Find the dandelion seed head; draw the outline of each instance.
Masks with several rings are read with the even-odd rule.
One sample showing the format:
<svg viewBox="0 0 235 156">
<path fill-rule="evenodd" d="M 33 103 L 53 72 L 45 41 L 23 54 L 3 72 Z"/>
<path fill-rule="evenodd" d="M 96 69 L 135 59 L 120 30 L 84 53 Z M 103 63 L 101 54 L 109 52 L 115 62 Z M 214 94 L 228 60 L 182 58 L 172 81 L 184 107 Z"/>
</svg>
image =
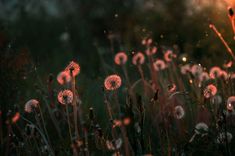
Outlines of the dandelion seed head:
<svg viewBox="0 0 235 156">
<path fill-rule="evenodd" d="M 29 100 L 25 105 L 25 109 L 24 107 L 25 112 L 30 113 L 34 110 L 32 109 L 38 107 L 39 103 L 38 100 L 34 99 Z"/>
<path fill-rule="evenodd" d="M 197 134 L 201 134 L 209 132 L 208 131 L 208 125 L 203 122 L 199 122 L 201 123 L 196 124 L 195 129 L 195 133 Z"/>
<path fill-rule="evenodd" d="M 63 71 L 59 73 L 57 77 L 57 79 L 58 83 L 62 85 L 70 82 L 71 81 L 71 77 L 69 73 L 64 71 Z"/>
<path fill-rule="evenodd" d="M 181 73 L 184 74 L 188 74 L 186 73 L 190 72 L 191 66 L 190 68 L 190 64 L 186 64 L 186 65 L 181 66 Z"/>
<path fill-rule="evenodd" d="M 166 63 L 162 60 L 159 59 L 155 61 L 153 65 L 154 69 L 157 71 L 164 70 L 166 67 L 167 69 L 167 67 Z"/>
<path fill-rule="evenodd" d="M 117 65 L 124 65 L 127 61 L 128 58 L 125 52 L 118 52 L 115 56 L 114 60 Z"/>
<path fill-rule="evenodd" d="M 66 104 L 71 104 L 73 100 L 73 95 L 72 91 L 68 90 L 62 90 L 64 91 L 60 91 L 58 94 L 57 98 L 60 103 L 65 105 Z"/>
<path fill-rule="evenodd" d="M 171 62 L 173 58 L 176 58 L 176 54 L 174 54 L 172 50 L 168 50 L 164 53 L 164 57 L 165 61 L 170 62 Z"/>
<path fill-rule="evenodd" d="M 177 119 L 182 119 L 184 117 L 185 113 L 185 112 L 182 106 L 179 105 L 175 107 L 174 110 L 174 117 Z"/>
<path fill-rule="evenodd" d="M 196 76 L 200 75 L 203 71 L 203 69 L 201 65 L 196 64 L 192 66 L 191 69 L 191 73 L 195 76 Z"/>
<path fill-rule="evenodd" d="M 217 91 L 217 89 L 215 85 L 211 84 L 210 84 L 205 88 L 203 94 L 204 92 L 204 97 L 206 98 L 210 98 L 216 95 Z"/>
<path fill-rule="evenodd" d="M 226 143 L 226 138 L 227 140 L 227 142 L 230 143 L 233 137 L 231 133 L 229 132 L 228 131 L 225 135 L 225 132 L 220 132 L 222 133 L 219 133 L 218 137 L 217 135 L 216 143 L 222 144 Z"/>
<path fill-rule="evenodd" d="M 144 63 L 145 59 L 145 57 L 143 53 L 139 52 L 135 54 L 134 55 L 132 59 L 132 63 L 135 65 L 140 65 Z"/>
<path fill-rule="evenodd" d="M 157 51 L 157 47 L 154 46 L 154 47 L 149 48 L 145 51 L 146 55 L 150 56 L 156 53 Z"/>
<path fill-rule="evenodd" d="M 220 67 L 215 66 L 211 68 L 209 74 L 210 78 L 215 79 L 219 77 L 220 75 L 221 70 Z"/>
<path fill-rule="evenodd" d="M 202 72 L 199 76 L 200 83 L 201 82 L 206 81 L 210 79 L 210 77 L 208 73 L 206 72 Z"/>
<path fill-rule="evenodd" d="M 65 71 L 69 73 L 69 75 L 71 71 L 72 72 L 72 76 L 74 76 L 74 77 L 80 73 L 80 68 L 79 64 L 73 61 L 71 61 L 69 65 L 65 68 Z"/>
<path fill-rule="evenodd" d="M 122 81 L 120 76 L 115 74 L 111 75 L 110 75 L 107 77 L 106 78 L 104 82 L 104 86 L 106 90 L 114 90 L 118 89 L 121 85 Z"/>
<path fill-rule="evenodd" d="M 227 100 L 227 106 L 226 106 L 228 111 L 233 111 L 234 110 L 235 100 L 235 96 L 230 96 Z"/>
</svg>

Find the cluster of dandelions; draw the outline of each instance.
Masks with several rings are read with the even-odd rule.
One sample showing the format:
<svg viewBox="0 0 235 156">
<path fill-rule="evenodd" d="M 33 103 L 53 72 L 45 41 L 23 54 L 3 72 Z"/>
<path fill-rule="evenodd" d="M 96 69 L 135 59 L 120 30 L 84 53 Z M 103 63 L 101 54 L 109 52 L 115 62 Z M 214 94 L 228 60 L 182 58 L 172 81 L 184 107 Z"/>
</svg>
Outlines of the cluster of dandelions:
<svg viewBox="0 0 235 156">
<path fill-rule="evenodd" d="M 122 73 L 116 72 L 107 76 L 103 81 L 104 93 L 104 105 L 107 111 L 108 121 L 107 127 L 110 129 L 111 136 L 106 137 L 99 124 L 94 119 L 93 108 L 89 109 L 89 116 L 91 127 L 95 131 L 96 147 L 101 147 L 110 151 L 115 155 L 132 155 L 138 153 L 145 154 L 154 152 L 147 149 L 145 144 L 151 145 L 151 139 L 145 140 L 144 135 L 151 137 L 152 133 L 146 133 L 146 130 L 153 126 L 157 135 L 155 139 L 163 141 L 164 135 L 172 139 L 169 135 L 175 130 L 168 127 L 176 125 L 178 131 L 183 134 L 182 138 L 187 138 L 184 141 L 190 144 L 198 140 L 206 138 L 210 135 L 211 128 L 218 127 L 212 130 L 218 131 L 216 138 L 212 141 L 217 144 L 226 144 L 226 148 L 232 140 L 232 132 L 228 131 L 227 119 L 234 116 L 235 95 L 233 91 L 225 92 L 229 87 L 233 87 L 234 73 L 232 69 L 233 65 L 231 61 L 223 65 L 223 67 L 214 66 L 208 70 L 200 64 L 196 64 L 188 63 L 186 58 L 177 57 L 177 53 L 172 49 L 165 49 L 161 52 L 154 44 L 152 38 L 147 38 L 142 41 L 142 45 L 145 47 L 145 51 L 132 52 L 129 54 L 123 51 L 117 53 L 113 59 L 116 65 L 121 67 Z M 90 154 L 87 135 L 90 135 L 87 127 L 77 124 L 84 122 L 80 113 L 79 100 L 78 93 L 75 86 L 76 84 L 75 78 L 80 72 L 80 67 L 78 63 L 72 61 L 63 71 L 58 74 L 57 80 L 62 89 L 57 93 L 57 99 L 61 106 L 66 109 L 64 116 L 67 121 L 67 128 L 73 153 L 74 154 L 82 150 Z M 31 99 L 25 105 L 25 112 L 39 114 L 35 117 L 38 124 L 29 123 L 34 130 L 39 132 L 48 151 L 53 155 L 53 148 L 46 127 L 44 116 L 41 109 L 42 102 L 36 99 Z M 127 64 L 130 58 L 139 75 L 140 79 L 133 79 L 133 76 L 129 72 Z M 191 129 L 185 129 L 185 122 L 187 120 L 197 124 Z M 51 118 L 59 134 L 61 133 L 60 128 L 52 113 Z M 21 116 L 17 113 L 11 121 L 17 122 Z M 119 93 L 126 97 L 126 102 L 120 101 Z M 207 118 L 207 115 L 215 116 L 215 123 Z M 168 143 L 168 147 L 176 148 L 177 145 Z M 121 87 L 125 88 L 124 92 L 117 91 Z M 135 142 L 139 142 L 139 149 L 135 147 Z M 141 86 L 141 92 L 137 92 L 138 86 Z M 189 138 L 185 133 L 186 131 L 191 134 Z M 192 101 L 198 101 L 198 104 L 192 104 Z M 167 149 L 166 153 L 174 149 Z M 158 128 L 166 130 L 162 132 Z M 157 55 L 161 53 L 163 57 Z M 231 82 L 231 86 L 227 85 Z"/>
</svg>

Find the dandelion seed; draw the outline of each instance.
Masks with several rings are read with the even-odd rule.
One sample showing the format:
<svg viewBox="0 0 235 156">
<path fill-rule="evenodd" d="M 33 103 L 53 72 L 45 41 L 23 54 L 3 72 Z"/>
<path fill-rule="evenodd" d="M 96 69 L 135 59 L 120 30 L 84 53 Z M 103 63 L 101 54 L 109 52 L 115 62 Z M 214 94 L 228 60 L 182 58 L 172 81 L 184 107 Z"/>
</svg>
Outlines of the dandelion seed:
<svg viewBox="0 0 235 156">
<path fill-rule="evenodd" d="M 73 100 L 73 95 L 72 91 L 68 90 L 62 90 L 64 91 L 60 91 L 58 94 L 58 97 L 57 98 L 60 103 L 65 105 L 66 104 L 71 104 Z"/>
<path fill-rule="evenodd" d="M 209 74 L 212 79 L 215 79 L 219 77 L 220 75 L 221 70 L 220 67 L 215 66 L 211 68 Z"/>
<path fill-rule="evenodd" d="M 139 52 L 135 54 L 132 59 L 132 63 L 135 65 L 139 65 L 143 64 L 145 60 L 145 55 L 144 57 L 143 53 Z"/>
<path fill-rule="evenodd" d="M 128 58 L 125 52 L 120 52 L 116 54 L 114 60 L 117 65 L 124 65 L 127 61 Z"/>
<path fill-rule="evenodd" d="M 71 61 L 69 65 L 65 68 L 65 71 L 69 73 L 72 72 L 72 76 L 74 76 L 74 77 L 80 73 L 80 68 L 79 64 L 73 61 Z"/>
<path fill-rule="evenodd" d="M 70 82 L 71 81 L 71 77 L 69 73 L 64 71 L 63 71 L 59 73 L 57 77 L 57 79 L 58 83 L 62 85 Z"/>
<path fill-rule="evenodd" d="M 215 85 L 211 84 L 207 86 L 204 90 L 204 96 L 205 98 L 209 98 L 215 96 L 216 92 L 217 94 L 217 89 Z"/>
<path fill-rule="evenodd" d="M 155 61 L 153 65 L 153 66 L 156 71 L 165 70 L 163 69 L 167 68 L 167 66 L 163 60 L 158 59 L 158 60 Z"/>
<path fill-rule="evenodd" d="M 174 110 L 174 117 L 177 119 L 182 119 L 184 117 L 185 113 L 185 112 L 182 106 L 179 105 L 175 107 Z"/>
<path fill-rule="evenodd" d="M 25 110 L 24 108 L 25 112 L 30 113 L 34 110 L 31 109 L 38 107 L 39 103 L 36 99 L 32 99 L 28 101 L 25 105 Z"/>
<path fill-rule="evenodd" d="M 207 124 L 203 123 L 205 122 L 201 122 L 197 124 L 196 123 L 195 129 L 195 133 L 198 134 L 204 134 L 208 132 L 208 128 Z"/>
<path fill-rule="evenodd" d="M 186 74 L 189 73 L 191 69 L 190 64 L 185 64 L 187 65 L 181 66 L 181 72 L 182 74 Z"/>
<path fill-rule="evenodd" d="M 107 77 L 106 78 L 104 82 L 104 86 L 106 90 L 114 90 L 118 89 L 121 85 L 122 81 L 120 76 L 115 74 L 114 74 L 112 75 L 111 75 Z"/>
<path fill-rule="evenodd" d="M 223 132 L 219 133 L 219 134 L 216 140 L 217 143 L 222 144 L 226 143 L 226 139 L 227 137 L 227 142 L 230 143 L 233 137 L 231 133 L 229 132 L 228 131 L 225 136 L 225 133 L 226 132 Z"/>
<path fill-rule="evenodd" d="M 168 50 L 164 53 L 164 57 L 165 61 L 170 62 L 171 62 L 173 58 L 176 58 L 176 54 L 174 54 L 172 50 Z"/>
<path fill-rule="evenodd" d="M 229 111 L 233 111 L 234 110 L 235 100 L 235 96 L 230 96 L 227 100 L 227 110 Z"/>
</svg>

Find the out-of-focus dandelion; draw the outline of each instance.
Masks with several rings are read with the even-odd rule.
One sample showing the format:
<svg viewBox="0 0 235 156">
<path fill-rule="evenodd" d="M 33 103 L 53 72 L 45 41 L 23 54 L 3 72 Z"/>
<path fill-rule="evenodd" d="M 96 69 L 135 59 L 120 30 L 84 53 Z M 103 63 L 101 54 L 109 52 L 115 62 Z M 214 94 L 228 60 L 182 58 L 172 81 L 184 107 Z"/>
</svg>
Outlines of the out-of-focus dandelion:
<svg viewBox="0 0 235 156">
<path fill-rule="evenodd" d="M 120 149 L 122 145 L 122 143 L 123 143 L 121 138 L 116 139 L 118 140 L 112 141 L 106 140 L 106 146 L 108 150 L 113 150 Z"/>
<path fill-rule="evenodd" d="M 209 84 L 204 90 L 204 97 L 206 98 L 210 98 L 216 95 L 217 91 L 217 89 L 215 85 L 211 84 Z"/>
<path fill-rule="evenodd" d="M 68 90 L 62 90 L 64 91 L 60 91 L 58 94 L 57 98 L 60 103 L 65 105 L 66 104 L 71 104 L 73 100 L 73 95 L 72 91 Z"/>
<path fill-rule="evenodd" d="M 152 44 L 152 39 L 150 38 L 146 38 L 142 40 L 142 44 L 148 46 L 151 44 Z"/>
<path fill-rule="evenodd" d="M 191 69 L 191 73 L 195 76 L 199 76 L 203 71 L 203 69 L 201 65 L 196 64 L 192 66 Z"/>
<path fill-rule="evenodd" d="M 25 112 L 30 113 L 34 110 L 32 109 L 38 107 L 39 103 L 38 100 L 34 99 L 29 100 L 25 105 L 25 109 L 24 107 Z"/>
<path fill-rule="evenodd" d="M 132 63 L 135 65 L 140 65 L 144 63 L 145 59 L 145 57 L 143 53 L 141 52 L 139 52 L 135 54 L 132 59 Z"/>
<path fill-rule="evenodd" d="M 166 63 L 162 60 L 159 59 L 155 61 L 153 65 L 154 69 L 157 71 L 163 70 L 166 69 L 167 66 Z"/>
<path fill-rule="evenodd" d="M 149 48 L 145 51 L 146 55 L 150 56 L 156 53 L 157 51 L 157 47 L 154 46 L 154 47 Z"/>
<path fill-rule="evenodd" d="M 181 66 L 181 72 L 182 74 L 186 74 L 190 72 L 191 69 L 190 64 L 186 64 L 186 65 Z"/>
<path fill-rule="evenodd" d="M 231 133 L 229 132 L 228 131 L 225 136 L 225 133 L 226 132 L 223 132 L 219 133 L 219 134 L 216 140 L 216 143 L 222 144 L 226 143 L 226 138 L 227 140 L 227 142 L 230 143 L 233 137 Z"/>
<path fill-rule="evenodd" d="M 220 76 L 221 68 L 216 66 L 215 66 L 211 68 L 209 74 L 210 78 L 215 79 L 219 77 Z"/>
<path fill-rule="evenodd" d="M 72 72 L 72 76 L 75 76 L 79 74 L 80 72 L 80 68 L 79 64 L 73 61 L 71 61 L 69 65 L 65 68 L 65 71 L 69 73 Z"/>
<path fill-rule="evenodd" d="M 230 96 L 227 100 L 227 106 L 226 106 L 228 111 L 233 111 L 234 110 L 235 100 L 235 96 Z"/>
<path fill-rule="evenodd" d="M 165 61 L 170 62 L 171 62 L 173 58 L 176 58 L 176 54 L 174 54 L 172 50 L 168 50 L 164 53 L 164 57 Z"/>
<path fill-rule="evenodd" d="M 57 79 L 58 83 L 62 85 L 70 82 L 71 81 L 71 77 L 69 73 L 64 71 L 63 71 L 59 73 L 57 77 Z"/>
<path fill-rule="evenodd" d="M 216 104 L 217 105 L 222 103 L 222 97 L 220 95 L 216 95 L 211 98 L 211 102 L 212 104 Z"/>
<path fill-rule="evenodd" d="M 201 82 L 206 81 L 210 79 L 209 74 L 206 72 L 202 72 L 199 76 L 200 83 Z"/>
<path fill-rule="evenodd" d="M 16 112 L 14 116 L 12 118 L 12 123 L 16 123 L 20 118 L 20 113 L 18 112 Z"/>
<path fill-rule="evenodd" d="M 221 70 L 219 75 L 221 75 L 219 76 L 225 80 L 229 79 L 228 78 L 228 75 L 226 71 L 222 70 Z"/>
<path fill-rule="evenodd" d="M 179 105 L 175 107 L 174 110 L 174 117 L 177 119 L 182 119 L 184 117 L 185 113 L 185 112 L 182 106 Z"/>
<path fill-rule="evenodd" d="M 128 60 L 128 58 L 125 52 L 118 52 L 115 56 L 114 60 L 117 65 L 122 65 L 126 64 L 127 60 Z"/>
<path fill-rule="evenodd" d="M 121 85 L 122 81 L 120 76 L 115 74 L 111 75 L 110 75 L 107 77 L 106 78 L 104 81 L 104 86 L 106 90 L 114 90 L 118 89 Z"/>
<path fill-rule="evenodd" d="M 201 123 L 196 124 L 195 129 L 195 133 L 198 134 L 204 134 L 208 132 L 208 125 L 203 122 L 199 122 Z"/>
</svg>

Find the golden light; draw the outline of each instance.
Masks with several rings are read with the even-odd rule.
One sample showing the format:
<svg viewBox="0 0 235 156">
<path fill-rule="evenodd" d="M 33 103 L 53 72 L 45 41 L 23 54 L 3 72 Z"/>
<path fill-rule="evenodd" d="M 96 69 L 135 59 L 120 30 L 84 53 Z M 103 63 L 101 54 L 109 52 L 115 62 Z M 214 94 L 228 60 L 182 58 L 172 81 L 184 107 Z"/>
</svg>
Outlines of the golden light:
<svg viewBox="0 0 235 156">
<path fill-rule="evenodd" d="M 182 57 L 182 61 L 185 62 L 187 61 L 187 58 L 186 57 Z"/>
</svg>

